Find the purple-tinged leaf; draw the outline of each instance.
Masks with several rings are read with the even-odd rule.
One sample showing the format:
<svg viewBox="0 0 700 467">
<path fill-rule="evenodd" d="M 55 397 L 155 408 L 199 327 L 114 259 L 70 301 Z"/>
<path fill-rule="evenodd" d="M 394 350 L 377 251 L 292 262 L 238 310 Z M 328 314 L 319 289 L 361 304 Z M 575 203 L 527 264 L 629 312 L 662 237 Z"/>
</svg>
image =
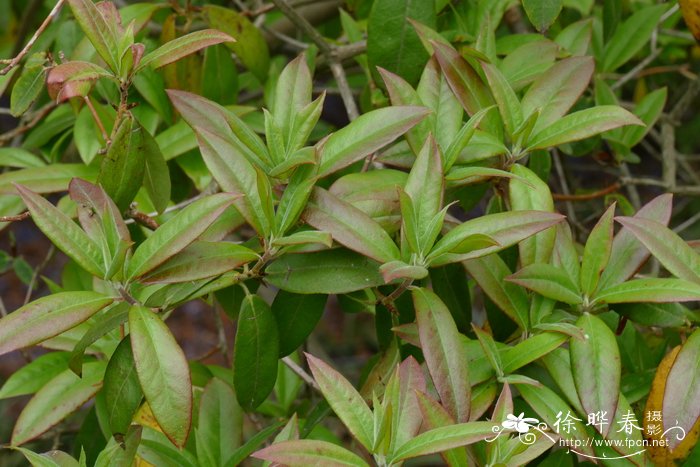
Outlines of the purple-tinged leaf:
<svg viewBox="0 0 700 467">
<path fill-rule="evenodd" d="M 74 97 L 84 97 L 88 94 L 81 91 L 85 90 L 89 91 L 94 83 L 101 77 L 107 77 L 112 76 L 108 71 L 99 66 L 89 62 L 77 61 L 71 61 L 56 66 L 50 69 L 47 75 L 46 84 L 50 97 L 58 102 Z"/>
<path fill-rule="evenodd" d="M 608 326 L 599 318 L 586 312 L 576 323 L 585 333 L 585 340 L 571 339 L 570 344 L 570 355 L 572 372 L 577 392 L 582 405 L 586 413 L 595 413 L 600 411 L 609 414 L 614 414 L 616 410 L 620 391 L 621 369 L 620 354 L 615 336 Z M 611 428 L 610 425 L 595 426 L 605 437 Z"/>
<path fill-rule="evenodd" d="M 21 445 L 38 437 L 60 422 L 66 417 L 81 407 L 99 391 L 102 385 L 102 378 L 105 368 L 105 363 L 97 361 L 86 364 L 83 378 L 79 377 L 69 369 L 67 369 L 52 379 L 41 389 L 34 396 L 24 408 L 16 422 L 12 434 L 11 443 L 15 446 Z"/>
<path fill-rule="evenodd" d="M 245 263 L 255 260 L 258 256 L 255 252 L 241 245 L 229 242 L 211 242 L 195 241 L 177 254 L 166 261 L 146 275 L 141 282 L 146 283 L 173 283 L 194 281 L 221 274 L 234 269 Z"/>
<path fill-rule="evenodd" d="M 600 278 L 599 288 L 604 288 L 627 280 L 644 264 L 650 255 L 649 250 L 640 243 L 631 229 L 624 227 L 614 236 L 610 259 Z M 672 194 L 664 194 L 655 198 L 640 209 L 635 215 L 633 219 L 646 219 L 658 222 L 664 227 L 668 225 L 672 212 Z M 659 231 L 654 228 L 654 240 Z M 616 218 L 618 222 L 624 218 Z"/>
<path fill-rule="evenodd" d="M 427 431 L 446 426 L 454 426 L 455 422 L 448 412 L 436 401 L 421 391 L 417 391 L 416 396 L 425 429 Z M 450 467 L 468 465 L 466 450 L 460 446 L 449 450 L 441 451 L 440 455 Z"/>
<path fill-rule="evenodd" d="M 627 125 L 645 125 L 637 117 L 621 107 L 613 105 L 603 105 L 575 112 L 559 119 L 532 136 L 527 143 L 527 150 L 545 149 L 563 144 L 577 141 L 617 128 Z"/>
<path fill-rule="evenodd" d="M 81 291 L 79 292 L 63 292 L 50 295 L 34 301 L 14 311 L 0 320 L 0 355 L 38 343 L 55 336 L 80 324 L 111 303 L 114 299 L 91 291 Z"/>
<path fill-rule="evenodd" d="M 669 272 L 682 279 L 700 284 L 700 256 L 679 236 L 663 224 L 651 219 L 632 217 L 618 217 L 614 219 L 621 224 L 639 240 Z"/>
<path fill-rule="evenodd" d="M 489 107 L 495 103 L 486 85 L 473 67 L 454 49 L 448 45 L 434 41 L 430 41 L 435 51 L 435 55 L 442 70 L 452 90 L 464 109 L 466 110 L 469 115 L 473 115 L 482 109 Z"/>
<path fill-rule="evenodd" d="M 351 466 L 356 467 L 370 467 L 367 463 L 357 455 L 338 445 L 324 441 L 303 439 L 276 443 L 253 454 L 254 457 L 275 463 L 280 465 L 301 466 L 321 465 L 331 467 Z"/>
<path fill-rule="evenodd" d="M 421 266 L 412 266 L 402 261 L 393 261 L 383 264 L 379 269 L 386 283 L 389 283 L 394 280 L 399 279 L 407 279 L 420 280 L 428 276 L 428 270 Z"/>
<path fill-rule="evenodd" d="M 522 108 L 524 116 L 528 116 L 540 109 L 540 115 L 533 131 L 535 134 L 552 124 L 565 115 L 576 102 L 588 86 L 594 71 L 595 65 L 592 57 L 572 57 L 560 61 L 539 77 L 528 90 L 522 100 Z"/>
<path fill-rule="evenodd" d="M 88 39 L 92 44 L 98 54 L 105 62 L 114 73 L 120 72 L 121 59 L 118 57 L 119 41 L 117 28 L 118 24 L 110 24 L 92 0 L 67 0 L 78 23 Z"/>
<path fill-rule="evenodd" d="M 353 250 L 381 262 L 388 262 L 399 259 L 400 253 L 392 238 L 374 221 L 361 211 L 330 193 L 320 188 L 316 188 L 302 217 L 306 222 L 319 230 L 330 232 L 335 240 Z"/>
<path fill-rule="evenodd" d="M 321 156 L 319 176 L 323 177 L 343 168 L 371 154 L 392 142 L 405 133 L 428 115 L 429 110 L 423 107 L 399 106 L 394 106 L 371 111 L 361 116 L 345 127 L 337 131 L 317 146 Z"/>
<path fill-rule="evenodd" d="M 137 248 L 129 263 L 128 270 L 128 278 L 131 279 L 139 277 L 154 269 L 189 245 L 210 226 L 223 211 L 234 201 L 235 197 L 227 193 L 221 193 L 200 199 L 185 208 L 161 226 Z"/>
<path fill-rule="evenodd" d="M 559 214 L 536 211 L 516 211 L 493 214 L 484 216 L 464 222 L 450 231 L 439 240 L 429 255 L 430 266 L 437 266 L 453 262 L 466 260 L 487 255 L 502 250 L 523 240 L 562 221 L 565 217 Z M 465 238 L 476 234 L 485 235 L 493 239 L 498 244 L 466 253 L 455 253 L 455 250 Z"/>
<path fill-rule="evenodd" d="M 450 312 L 436 294 L 426 289 L 416 288 L 412 293 L 421 345 L 431 377 L 443 404 L 454 418 L 459 422 L 466 422 L 469 418 L 471 390 L 466 362 L 467 356 L 458 331 Z"/>
<path fill-rule="evenodd" d="M 592 297 L 597 289 L 600 276 L 607 265 L 610 258 L 613 238 L 613 219 L 616 206 L 614 203 L 606 211 L 592 230 L 585 245 L 581 264 L 580 289 L 587 297 Z"/>
<path fill-rule="evenodd" d="M 40 196 L 21 185 L 14 185 L 32 216 L 33 221 L 46 236 L 62 251 L 88 272 L 101 278 L 105 272 L 102 255 L 98 247 L 83 230 L 78 227 L 70 218 L 44 198 Z"/>
<path fill-rule="evenodd" d="M 192 418 L 192 407 L 193 403 L 190 371 L 185 355 L 166 325 L 156 313 L 143 306 L 132 306 L 129 312 L 129 326 L 133 355 L 137 373 L 145 397 L 158 424 L 171 442 L 179 447 L 183 447 L 189 435 Z"/>
<path fill-rule="evenodd" d="M 360 394 L 345 378 L 326 363 L 308 354 L 305 354 L 315 380 L 319 386 L 322 393 L 333 410 L 356 439 L 367 449 L 371 449 L 374 436 L 372 432 L 373 422 L 372 413 Z"/>
<path fill-rule="evenodd" d="M 632 303 L 641 302 L 664 303 L 694 301 L 700 301 L 700 285 L 695 282 L 690 282 L 682 279 L 660 278 L 649 278 L 647 279 L 636 279 L 612 286 L 598 292 L 595 298 L 595 302 L 606 303 Z"/>
<path fill-rule="evenodd" d="M 228 42 L 236 42 L 232 37 L 220 31 L 212 29 L 205 29 L 207 30 L 198 31 L 179 37 L 162 45 L 155 50 L 145 55 L 140 62 L 139 69 L 150 66 L 156 69 L 179 60 L 204 48 L 221 43 Z"/>
<path fill-rule="evenodd" d="M 393 454 L 391 458 L 391 464 L 402 460 L 420 456 L 442 452 L 458 447 L 469 445 L 494 436 L 494 423 L 490 422 L 480 422 L 460 423 L 453 425 L 436 428 L 422 433 L 398 448 Z"/>
</svg>

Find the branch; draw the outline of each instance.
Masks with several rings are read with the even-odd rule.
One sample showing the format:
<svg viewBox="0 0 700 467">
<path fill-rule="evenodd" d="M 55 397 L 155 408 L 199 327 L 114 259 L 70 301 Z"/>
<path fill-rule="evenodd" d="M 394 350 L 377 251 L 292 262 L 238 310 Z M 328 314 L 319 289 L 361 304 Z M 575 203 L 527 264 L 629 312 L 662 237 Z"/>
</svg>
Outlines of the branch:
<svg viewBox="0 0 700 467">
<path fill-rule="evenodd" d="M 302 368 L 288 356 L 282 358 L 282 362 L 311 387 L 317 391 L 322 392 L 320 388 L 313 378 Z"/>
<path fill-rule="evenodd" d="M 22 213 L 17 215 L 9 216 L 0 216 L 0 222 L 11 222 L 20 221 L 26 219 L 31 216 L 29 211 L 26 211 Z"/>
<path fill-rule="evenodd" d="M 602 197 L 607 195 L 616 191 L 620 188 L 621 184 L 616 182 L 611 185 L 607 187 L 593 192 L 582 194 L 563 194 L 553 193 L 552 195 L 554 200 L 561 201 L 586 201 Z"/>
<path fill-rule="evenodd" d="M 58 17 L 61 8 L 65 0 L 59 0 L 49 14 L 25 46 L 15 57 L 10 60 L 0 60 L 0 63 L 7 63 L 7 66 L 0 71 L 0 75 L 6 75 L 11 70 L 18 65 L 34 44 L 38 38 L 53 20 Z"/>
</svg>

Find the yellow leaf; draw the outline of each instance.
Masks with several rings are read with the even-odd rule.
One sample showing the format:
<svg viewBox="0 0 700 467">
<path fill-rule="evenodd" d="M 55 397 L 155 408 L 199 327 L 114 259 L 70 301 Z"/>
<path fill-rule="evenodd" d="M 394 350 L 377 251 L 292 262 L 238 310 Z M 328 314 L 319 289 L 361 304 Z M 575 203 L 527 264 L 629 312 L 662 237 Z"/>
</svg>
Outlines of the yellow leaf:
<svg viewBox="0 0 700 467">
<path fill-rule="evenodd" d="M 700 42 L 700 0 L 679 0 L 680 7 L 685 21 L 696 40 Z"/>
</svg>

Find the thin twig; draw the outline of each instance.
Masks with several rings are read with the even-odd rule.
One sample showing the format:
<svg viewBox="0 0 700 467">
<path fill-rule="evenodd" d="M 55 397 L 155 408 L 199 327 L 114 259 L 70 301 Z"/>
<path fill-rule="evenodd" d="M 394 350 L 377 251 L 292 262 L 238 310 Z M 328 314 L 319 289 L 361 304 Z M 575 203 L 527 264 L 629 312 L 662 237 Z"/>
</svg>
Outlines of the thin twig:
<svg viewBox="0 0 700 467">
<path fill-rule="evenodd" d="M 26 219 L 31 216 L 29 211 L 26 211 L 22 213 L 17 215 L 11 216 L 0 216 L 0 222 L 11 222 L 20 221 Z"/>
<path fill-rule="evenodd" d="M 90 96 L 85 95 L 84 100 L 91 113 L 93 118 L 99 129 L 101 133 L 106 145 L 109 146 L 111 142 L 110 143 L 110 138 L 100 118 L 89 97 Z"/>
<path fill-rule="evenodd" d="M 343 67 L 338 59 L 333 58 L 331 63 L 330 68 L 336 80 L 349 120 L 352 121 L 359 117 L 359 111 L 355 102 L 351 87 L 350 87 Z"/>
<path fill-rule="evenodd" d="M 0 70 L 0 75 L 5 75 L 12 69 L 18 65 L 34 44 L 38 38 L 48 26 L 58 15 L 65 0 L 59 0 L 49 14 L 22 50 L 13 58 L 9 60 L 0 60 L 3 63 L 8 63 L 6 67 Z"/>
<path fill-rule="evenodd" d="M 0 144 L 9 141 L 22 134 L 30 130 L 36 125 L 58 105 L 54 102 L 50 102 L 43 107 L 38 109 L 30 121 L 23 125 L 18 126 L 11 130 L 5 133 L 0 135 Z"/>
<path fill-rule="evenodd" d="M 56 251 L 55 247 L 52 243 L 45 257 L 41 263 L 36 268 L 33 273 L 25 295 L 24 305 L 28 304 L 31 299 L 32 294 L 37 281 L 39 276 L 43 270 L 49 263 L 53 257 Z"/>
<path fill-rule="evenodd" d="M 307 35 L 308 35 L 311 40 L 319 49 L 322 53 L 330 56 L 332 52 L 332 49 L 330 45 L 323 37 L 309 22 L 309 21 L 300 14 L 285 0 L 271 0 L 283 14 L 298 28 Z"/>
<path fill-rule="evenodd" d="M 639 76 L 643 72 L 645 68 L 653 62 L 661 53 L 664 49 L 655 49 L 632 69 L 624 75 L 611 85 L 611 89 L 614 90 L 618 89 L 629 81 Z"/>
<path fill-rule="evenodd" d="M 282 362 L 311 387 L 316 390 L 320 392 L 320 388 L 313 378 L 302 368 L 288 356 L 282 358 Z"/>
<path fill-rule="evenodd" d="M 582 194 L 563 194 L 553 193 L 552 195 L 554 200 L 561 201 L 586 201 L 603 197 L 616 191 L 620 188 L 621 184 L 616 182 L 611 185 L 607 187 L 593 192 Z"/>
</svg>

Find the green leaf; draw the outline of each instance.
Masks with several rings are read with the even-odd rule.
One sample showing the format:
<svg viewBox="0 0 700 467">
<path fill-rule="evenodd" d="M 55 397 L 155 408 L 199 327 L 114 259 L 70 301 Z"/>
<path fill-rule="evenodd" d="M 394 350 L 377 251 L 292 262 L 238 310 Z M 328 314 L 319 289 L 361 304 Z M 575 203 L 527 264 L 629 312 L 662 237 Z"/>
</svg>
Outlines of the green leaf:
<svg viewBox="0 0 700 467">
<path fill-rule="evenodd" d="M 432 242 L 425 237 L 430 235 L 429 227 L 432 220 L 442 209 L 444 184 L 441 155 L 436 142 L 432 135 L 428 135 L 424 145 L 413 164 L 404 188 L 405 192 L 411 199 L 414 208 L 418 239 L 421 245 L 432 246 L 427 244 Z"/>
<path fill-rule="evenodd" d="M 236 467 L 253 454 L 258 447 L 263 443 L 276 431 L 283 425 L 283 422 L 277 422 L 263 429 L 246 441 L 244 445 L 237 449 L 233 455 L 223 464 L 227 467 Z"/>
<path fill-rule="evenodd" d="M 144 176 L 145 164 L 144 149 L 145 143 L 143 135 L 145 131 L 134 119 L 131 113 L 126 113 L 119 122 L 116 128 L 107 153 L 103 159 L 98 179 L 99 183 L 114 201 L 122 212 L 126 211 L 136 195 L 142 184 Z"/>
<path fill-rule="evenodd" d="M 40 167 L 34 167 L 13 171 L 8 171 L 0 175 L 0 194 L 17 194 L 13 183 L 18 183 L 37 193 L 51 193 L 66 190 L 72 178 L 77 177 L 95 180 L 97 173 L 93 167 L 87 167 L 83 164 L 67 164 L 57 163 L 50 166 Z"/>
<path fill-rule="evenodd" d="M 502 351 L 501 356 L 504 373 L 509 374 L 549 354 L 569 340 L 567 336 L 559 333 L 545 332 L 530 337 L 520 342 L 514 346 L 509 347 Z"/>
<path fill-rule="evenodd" d="M 561 118 L 568 112 L 587 88 L 593 74 L 595 66 L 594 60 L 590 57 L 572 57 L 559 61 L 537 79 L 525 94 L 522 100 L 522 110 L 525 117 L 531 116 L 538 108 L 540 113 L 533 131 L 535 134 L 548 127 Z"/>
<path fill-rule="evenodd" d="M 269 305 L 257 295 L 246 295 L 241 306 L 236 333 L 233 362 L 234 374 L 233 381 L 239 403 L 245 409 L 250 411 L 258 407 L 269 395 L 274 387 L 277 376 L 277 369 L 279 354 L 279 341 L 277 323 Z"/>
<path fill-rule="evenodd" d="M 573 338 L 570 342 L 570 350 L 571 366 L 575 384 L 582 406 L 586 413 L 594 413 L 601 411 L 611 414 L 615 413 L 618 402 L 620 389 L 621 369 L 620 354 L 615 336 L 605 323 L 600 318 L 585 312 L 576 323 L 585 333 L 585 339 L 581 340 Z M 610 425 L 595 426 L 605 437 L 610 429 Z"/>
<path fill-rule="evenodd" d="M 157 314 L 144 306 L 132 306 L 129 315 L 129 324 L 132 351 L 138 377 L 145 397 L 159 425 L 170 441 L 178 447 L 184 446 L 189 435 L 192 418 L 192 389 L 189 369 L 185 355 L 166 325 Z"/>
<path fill-rule="evenodd" d="M 98 54 L 105 62 L 114 73 L 118 73 L 120 70 L 121 59 L 118 55 L 119 46 L 118 48 L 119 39 L 117 32 L 117 25 L 111 23 L 104 17 L 102 13 L 91 0 L 67 0 L 78 23 L 88 39 L 92 44 Z"/>
<path fill-rule="evenodd" d="M 70 355 L 69 366 L 78 376 L 82 376 L 82 368 L 85 351 L 93 344 L 106 335 L 127 321 L 128 317 L 129 304 L 125 302 L 115 302 L 103 315 L 101 319 L 97 319 L 95 323 L 87 330 L 73 348 Z"/>
<path fill-rule="evenodd" d="M 474 68 L 454 49 L 450 45 L 431 41 L 435 51 L 435 55 L 449 85 L 461 105 L 470 116 L 475 116 L 479 111 L 492 106 L 495 102 L 487 86 Z M 496 118 L 490 117 L 484 121 L 484 129 L 496 135 L 501 135 L 500 121 Z"/>
<path fill-rule="evenodd" d="M 435 0 L 426 0 L 418 2 L 410 0 L 377 0 L 372 5 L 367 24 L 367 55 L 371 69 L 380 66 L 401 76 L 412 84 L 416 84 L 428 57 L 414 29 L 408 20 L 410 18 L 430 27 L 434 27 L 436 22 Z"/>
<path fill-rule="evenodd" d="M 217 378 L 213 378 L 204 389 L 200 400 L 198 422 L 196 437 L 197 454 L 201 465 L 212 467 L 220 466 L 233 455 L 242 442 L 243 413 L 236 399 L 235 394 L 230 385 Z"/>
<path fill-rule="evenodd" d="M 667 101 L 667 88 L 662 88 L 651 92 L 642 98 L 636 105 L 633 112 L 645 123 L 646 127 L 627 127 L 624 131 L 621 139 L 623 144 L 630 148 L 640 143 L 643 138 L 659 119 Z"/>
<path fill-rule="evenodd" d="M 35 155 L 29 151 L 20 148 L 10 147 L 3 148 L 0 148 L 0 166 L 18 168 L 26 168 L 33 167 L 37 168 L 46 166 L 46 162 L 40 157 Z"/>
<path fill-rule="evenodd" d="M 424 393 L 426 389 L 426 383 L 422 367 L 411 355 L 401 363 L 388 384 L 385 394 L 384 400 L 387 401 L 387 397 L 391 397 L 390 401 L 391 407 L 391 440 L 389 452 L 393 451 L 395 447 L 402 445 L 417 435 L 422 425 L 422 417 L 417 398 L 417 393 Z"/>
<path fill-rule="evenodd" d="M 222 274 L 258 258 L 255 252 L 241 245 L 230 242 L 213 242 L 195 241 L 178 253 L 155 268 L 142 279 L 141 283 L 173 283 L 194 281 Z"/>
<path fill-rule="evenodd" d="M 494 422 L 477 422 L 461 423 L 453 425 L 436 428 L 420 434 L 397 449 L 393 454 L 391 458 L 391 462 L 395 462 L 415 457 L 441 452 L 461 446 L 469 445 L 494 436 L 493 432 Z"/>
<path fill-rule="evenodd" d="M 266 269 L 265 277 L 267 282 L 283 290 L 290 292 L 302 294 L 342 294 L 377 286 L 384 285 L 384 281 L 378 269 L 379 265 L 368 258 L 348 250 L 342 249 L 334 249 L 313 253 L 308 253 L 301 255 L 285 255 L 271 263 Z"/>
<path fill-rule="evenodd" d="M 428 274 L 428 270 L 421 266 L 413 266 L 402 261 L 391 261 L 391 262 L 383 264 L 380 269 L 386 283 L 392 282 L 393 280 L 400 279 L 408 279 L 419 280 L 425 278 Z"/>
<path fill-rule="evenodd" d="M 429 431 L 436 428 L 455 425 L 454 420 L 444 408 L 438 403 L 421 391 L 416 391 L 417 400 L 423 420 L 424 430 Z M 448 465 L 453 466 L 464 466 L 468 465 L 466 450 L 460 447 L 441 452 L 441 455 Z"/>
<path fill-rule="evenodd" d="M 651 5 L 637 11 L 633 14 L 619 26 L 614 34 L 605 47 L 601 68 L 601 72 L 613 72 L 634 57 L 644 46 L 648 42 L 660 19 L 667 9 L 666 5 Z"/>
<path fill-rule="evenodd" d="M 490 88 L 497 105 L 507 133 L 511 138 L 516 134 L 516 130 L 520 127 L 523 121 L 523 115 L 520 103 L 515 93 L 506 79 L 497 67 L 488 63 L 483 63 L 482 66 Z"/>
<path fill-rule="evenodd" d="M 305 354 L 312 373 L 323 395 L 333 410 L 356 439 L 367 449 L 371 449 L 374 437 L 372 432 L 373 418 L 371 411 L 356 389 L 339 373 L 323 361 L 308 354 Z"/>
<path fill-rule="evenodd" d="M 137 374 L 130 338 L 128 335 L 119 344 L 110 358 L 104 376 L 104 383 L 102 391 L 108 425 L 112 434 L 126 434 L 132 422 L 133 417 L 141 404 L 143 395 Z"/>
<path fill-rule="evenodd" d="M 114 299 L 94 292 L 82 291 L 80 292 L 63 292 L 50 295 L 34 301 L 14 311 L 0 320 L 0 355 L 38 343 L 55 336 L 80 324 L 111 303 Z"/>
<path fill-rule="evenodd" d="M 511 271 L 503 260 L 496 253 L 482 257 L 464 261 L 464 265 L 469 275 L 473 277 L 487 296 L 516 323 L 523 329 L 527 329 L 529 325 L 529 306 L 526 291 L 511 282 L 506 281 L 506 277 L 511 275 Z"/>
<path fill-rule="evenodd" d="M 567 273 L 556 267 L 548 264 L 535 263 L 527 266 L 507 278 L 510 281 L 534 291 L 546 297 L 569 304 L 576 305 L 582 303 L 582 297 L 577 285 L 573 283 Z"/>
<path fill-rule="evenodd" d="M 624 227 L 614 237 L 609 261 L 600 279 L 599 285 L 601 289 L 624 281 L 631 277 L 646 261 L 650 254 L 648 249 L 638 241 L 631 229 Z M 663 229 L 654 229 L 654 233 L 663 234 L 672 214 L 672 194 L 664 194 L 655 198 L 644 206 L 635 214 L 634 219 L 647 219 L 661 223 Z"/>
<path fill-rule="evenodd" d="M 487 215 L 464 222 L 451 230 L 440 239 L 431 252 L 428 259 L 433 266 L 480 257 L 503 249 L 515 244 L 547 228 L 555 225 L 563 220 L 564 216 L 558 214 L 539 211 L 515 211 Z M 466 238 L 476 234 L 485 235 L 493 239 L 498 244 L 482 248 L 466 254 L 453 253 Z"/>
<path fill-rule="evenodd" d="M 440 69 L 437 59 L 431 58 L 423 71 L 416 92 L 422 104 L 434 111 L 422 122 L 416 128 L 424 127 L 424 131 L 432 131 L 439 146 L 444 150 L 456 139 L 462 124 L 463 110 L 460 103 L 456 98 Z M 426 137 L 418 137 L 421 144 Z M 415 151 L 420 145 L 412 145 Z"/>
<path fill-rule="evenodd" d="M 677 303 L 632 303 L 630 304 L 619 304 L 613 307 L 616 312 L 641 325 L 672 328 L 678 328 L 686 325 L 690 317 L 689 309 Z"/>
<path fill-rule="evenodd" d="M 443 404 L 454 419 L 460 422 L 465 422 L 469 419 L 470 403 L 470 392 L 469 378 L 466 364 L 467 356 L 460 341 L 460 335 L 449 311 L 436 294 L 426 289 L 416 288 L 412 293 L 421 346 L 431 377 Z"/>
<path fill-rule="evenodd" d="M 317 294 L 296 294 L 280 290 L 275 297 L 271 309 L 277 323 L 277 329 L 285 330 L 279 336 L 279 357 L 287 356 L 296 350 L 312 332 L 323 314 L 327 299 L 327 295 Z"/>
<path fill-rule="evenodd" d="M 613 238 L 613 219 L 616 205 L 612 204 L 602 216 L 591 232 L 585 245 L 581 264 L 580 279 L 580 283 L 581 291 L 588 297 L 593 297 L 598 285 L 599 280 L 602 272 L 608 264 L 610 258 Z"/>
<path fill-rule="evenodd" d="M 97 246 L 71 219 L 45 199 L 21 185 L 16 185 L 16 189 L 19 193 L 32 216 L 33 220 L 39 229 L 62 251 L 72 259 L 81 267 L 93 275 L 103 278 L 105 271 L 103 266 L 102 255 Z"/>
<path fill-rule="evenodd" d="M 232 202 L 234 198 L 231 194 L 221 193 L 200 199 L 186 207 L 161 226 L 137 248 L 129 263 L 127 277 L 131 279 L 139 277 L 154 269 L 189 245 L 211 225 L 216 219 Z"/>
<path fill-rule="evenodd" d="M 313 465 L 367 467 L 370 466 L 362 458 L 348 450 L 335 444 L 325 441 L 304 439 L 300 440 L 284 441 L 279 443 L 275 443 L 268 447 L 258 451 L 253 454 L 254 457 L 278 464 L 293 465 Z"/>
<path fill-rule="evenodd" d="M 0 391 L 0 399 L 4 399 L 34 393 L 40 389 L 50 380 L 66 369 L 68 368 L 69 353 L 65 352 L 51 352 L 40 356 L 23 366 L 13 373 L 4 383 Z"/>
<path fill-rule="evenodd" d="M 679 278 L 693 282 L 700 283 L 700 255 L 674 232 L 661 223 L 654 220 L 637 217 L 618 217 L 614 219 L 621 224 L 639 240 L 659 261 L 666 269 Z"/>
<path fill-rule="evenodd" d="M 665 279 L 651 278 L 649 279 L 638 279 L 611 286 L 598 292 L 595 298 L 595 302 L 606 303 L 625 303 L 648 302 L 658 303 L 677 302 L 696 301 L 700 300 L 700 287 L 697 283 L 679 279 Z"/>
<path fill-rule="evenodd" d="M 423 107 L 393 106 L 371 111 L 362 115 L 348 125 L 337 131 L 317 146 L 320 156 L 319 176 L 323 177 L 347 166 L 371 154 L 392 142 L 405 133 L 429 114 L 429 110 Z"/>
<path fill-rule="evenodd" d="M 215 29 L 209 29 L 190 33 L 184 36 L 179 37 L 164 44 L 153 51 L 145 55 L 140 62 L 138 70 L 149 66 L 156 69 L 179 60 L 204 48 L 221 43 L 236 41 L 231 36 Z"/>
<path fill-rule="evenodd" d="M 644 125 L 638 118 L 623 108 L 612 105 L 603 105 L 575 112 L 560 119 L 540 131 L 529 139 L 527 150 L 544 149 L 562 144 L 581 140 L 612 129 L 627 125 Z"/>
<path fill-rule="evenodd" d="M 24 448 L 16 447 L 14 449 L 22 454 L 32 467 L 72 467 L 78 465 L 77 461 L 68 455 L 60 451 L 50 451 L 46 453 L 39 454 Z M 56 454 L 60 454 L 61 464 L 59 463 L 54 459 L 60 457 Z M 68 460 L 63 456 L 67 456 Z"/>
<path fill-rule="evenodd" d="M 248 18 L 241 13 L 229 8 L 213 5 L 205 5 L 203 8 L 205 19 L 210 27 L 224 32 L 236 38 L 238 42 L 227 42 L 226 44 L 238 57 L 245 66 L 263 83 L 267 78 L 270 58 L 267 43 L 260 29 L 253 24 Z"/>
<path fill-rule="evenodd" d="M 563 0 L 522 0 L 523 6 L 528 17 L 537 30 L 541 32 L 545 31 L 554 23 L 562 9 L 563 4 Z"/>
<path fill-rule="evenodd" d="M 168 167 L 157 143 L 153 137 L 144 129 L 142 130 L 143 146 L 143 153 L 145 162 L 144 167 L 143 184 L 156 211 L 162 213 L 165 209 L 170 201 L 171 189 L 171 182 Z"/>
<path fill-rule="evenodd" d="M 278 78 L 273 101 L 272 114 L 277 127 L 281 129 L 284 139 L 285 150 L 295 150 L 299 148 L 290 148 L 288 144 L 291 139 L 295 121 L 306 106 L 311 103 L 312 93 L 312 78 L 305 56 L 302 54 L 287 64 Z"/>
<path fill-rule="evenodd" d="M 19 78 L 13 86 L 10 101 L 10 110 L 12 115 L 17 117 L 25 113 L 39 96 L 44 87 L 45 69 L 44 70 L 45 54 L 33 54 L 28 60 Z"/>
<path fill-rule="evenodd" d="M 509 181 L 509 198 L 511 202 L 511 209 L 515 211 L 536 210 L 550 212 L 554 212 L 554 204 L 550 190 L 547 184 L 532 171 L 521 164 L 514 164 L 511 171 L 516 177 Z M 537 234 L 533 237 L 526 239 L 519 243 L 520 260 L 522 267 L 534 263 L 546 263 L 550 260 L 554 246 L 556 231 L 554 227 Z"/>
<path fill-rule="evenodd" d="M 78 409 L 97 393 L 101 386 L 101 381 L 105 366 L 103 362 L 94 362 L 85 365 L 85 369 L 83 378 L 78 377 L 68 368 L 48 382 L 42 389 L 38 391 L 21 412 L 13 429 L 11 441 L 12 445 L 18 446 L 34 439 L 41 435 Z"/>
<path fill-rule="evenodd" d="M 695 330 L 683 345 L 676 357 L 666 379 L 663 397 L 663 429 L 667 430 L 677 425 L 690 434 L 700 417 L 700 407 L 698 403 L 700 397 L 698 381 L 700 377 L 698 369 L 698 361 L 700 361 L 700 330 Z M 682 442 L 675 436 L 669 436 L 669 445 L 673 450 Z"/>
<path fill-rule="evenodd" d="M 381 226 L 358 209 L 338 198 L 329 192 L 317 187 L 314 191 L 305 211 L 303 217 L 306 222 L 319 230 L 330 232 L 335 240 L 349 248 L 380 262 L 387 262 L 400 259 L 400 253 L 395 243 Z"/>
</svg>

